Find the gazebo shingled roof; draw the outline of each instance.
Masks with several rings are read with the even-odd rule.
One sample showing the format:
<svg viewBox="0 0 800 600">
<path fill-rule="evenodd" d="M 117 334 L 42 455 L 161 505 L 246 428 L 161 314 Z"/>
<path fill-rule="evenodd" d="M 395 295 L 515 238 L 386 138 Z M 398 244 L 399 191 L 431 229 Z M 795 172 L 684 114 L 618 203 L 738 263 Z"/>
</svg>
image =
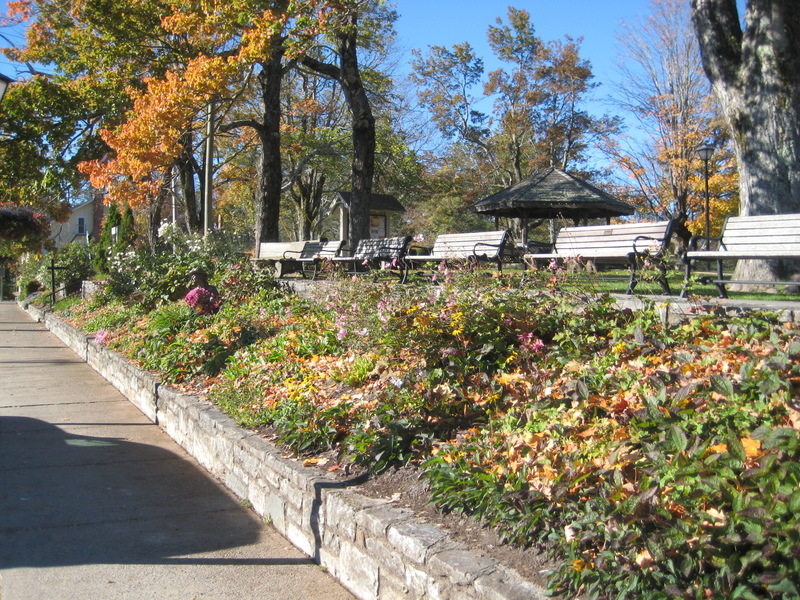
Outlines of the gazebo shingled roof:
<svg viewBox="0 0 800 600">
<path fill-rule="evenodd" d="M 536 218 L 550 219 L 559 218 L 570 218 L 576 221 L 580 219 L 607 218 L 615 216 L 632 215 L 635 211 L 634 207 L 615 198 L 606 192 L 591 184 L 569 174 L 562 170 L 553 168 L 541 175 L 533 177 L 489 196 L 475 203 L 472 208 L 478 213 L 525 219 Z"/>
</svg>

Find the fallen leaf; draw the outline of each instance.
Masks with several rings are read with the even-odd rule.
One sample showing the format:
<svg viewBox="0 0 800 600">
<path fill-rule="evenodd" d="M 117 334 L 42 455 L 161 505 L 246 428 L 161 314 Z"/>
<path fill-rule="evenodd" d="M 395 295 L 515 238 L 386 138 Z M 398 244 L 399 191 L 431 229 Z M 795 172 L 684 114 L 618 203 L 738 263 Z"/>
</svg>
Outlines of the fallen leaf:
<svg viewBox="0 0 800 600">
<path fill-rule="evenodd" d="M 749 437 L 745 437 L 740 440 L 744 448 L 747 458 L 755 458 L 761 455 L 761 441 Z"/>
<path fill-rule="evenodd" d="M 645 548 L 637 554 L 634 562 L 641 568 L 644 569 L 652 565 L 654 561 L 652 556 L 649 551 Z"/>
</svg>

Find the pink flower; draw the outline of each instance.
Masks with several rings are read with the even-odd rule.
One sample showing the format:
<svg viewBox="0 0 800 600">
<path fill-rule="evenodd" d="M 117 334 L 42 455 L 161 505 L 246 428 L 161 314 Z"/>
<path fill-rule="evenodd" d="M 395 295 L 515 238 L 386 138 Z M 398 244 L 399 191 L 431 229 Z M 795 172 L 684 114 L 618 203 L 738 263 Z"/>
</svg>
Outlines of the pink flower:
<svg viewBox="0 0 800 600">
<path fill-rule="evenodd" d="M 105 346 L 109 343 L 110 333 L 107 329 L 100 329 L 95 332 L 94 340 L 97 344 Z"/>
<path fill-rule="evenodd" d="M 189 306 L 195 309 L 198 313 L 208 315 L 215 313 L 219 309 L 220 303 L 219 298 L 211 291 L 202 287 L 195 287 L 187 293 L 184 299 Z"/>
<path fill-rule="evenodd" d="M 544 343 L 540 338 L 535 337 L 533 333 L 525 333 L 517 335 L 521 343 L 520 348 L 532 354 L 540 353 L 545 347 Z"/>
</svg>

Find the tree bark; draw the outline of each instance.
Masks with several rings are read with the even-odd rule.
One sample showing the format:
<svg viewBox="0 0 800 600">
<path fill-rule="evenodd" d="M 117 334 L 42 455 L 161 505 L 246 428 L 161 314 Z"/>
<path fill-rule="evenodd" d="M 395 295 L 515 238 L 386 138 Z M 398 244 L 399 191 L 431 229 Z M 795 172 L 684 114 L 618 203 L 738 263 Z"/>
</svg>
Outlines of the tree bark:
<svg viewBox="0 0 800 600">
<path fill-rule="evenodd" d="M 182 151 L 178 159 L 177 166 L 181 189 L 184 208 L 184 213 L 188 231 L 192 233 L 200 233 L 202 226 L 200 215 L 200 208 L 196 191 L 195 176 L 196 172 L 195 163 L 193 152 L 193 141 L 191 132 L 187 132 L 182 136 L 181 141 Z"/>
<path fill-rule="evenodd" d="M 349 238 L 348 242 L 351 249 L 355 249 L 360 239 L 369 238 L 369 208 L 374 176 L 376 143 L 375 134 L 375 121 L 360 72 L 357 56 L 357 15 L 353 12 L 349 18 L 349 26 L 339 36 L 339 50 L 341 70 L 341 82 L 345 96 L 352 113 L 352 138 L 353 142 L 352 183 L 350 202 Z"/>
<path fill-rule="evenodd" d="M 262 126 L 256 127 L 262 147 L 259 168 L 259 178 L 256 202 L 256 216 L 255 231 L 256 253 L 261 242 L 278 241 L 282 176 L 280 120 L 281 116 L 280 99 L 283 70 L 282 60 L 285 52 L 284 39 L 277 38 L 272 42 L 270 58 L 260 64 L 262 68 L 258 78 L 264 111 Z"/>
<path fill-rule="evenodd" d="M 345 98 L 351 113 L 353 150 L 351 178 L 351 196 L 349 210 L 348 246 L 353 250 L 360 240 L 369 237 L 369 205 L 372 192 L 375 163 L 376 136 L 375 129 L 375 121 L 367 93 L 362 80 L 357 55 L 358 18 L 354 8 L 350 13 L 342 17 L 342 23 L 336 36 L 339 65 L 326 64 L 310 56 L 303 57 L 301 61 L 304 66 L 324 76 L 338 81 L 342 87 Z"/>
<path fill-rule="evenodd" d="M 796 0 L 748 0 L 746 12 L 746 29 L 742 29 L 735 0 L 691 0 L 693 21 L 700 45 L 704 67 L 722 107 L 732 132 L 740 180 L 740 215 L 784 214 L 800 212 L 800 3 Z M 787 265 L 777 261 L 740 261 L 734 278 L 748 280 L 767 280 L 787 277 Z"/>
</svg>

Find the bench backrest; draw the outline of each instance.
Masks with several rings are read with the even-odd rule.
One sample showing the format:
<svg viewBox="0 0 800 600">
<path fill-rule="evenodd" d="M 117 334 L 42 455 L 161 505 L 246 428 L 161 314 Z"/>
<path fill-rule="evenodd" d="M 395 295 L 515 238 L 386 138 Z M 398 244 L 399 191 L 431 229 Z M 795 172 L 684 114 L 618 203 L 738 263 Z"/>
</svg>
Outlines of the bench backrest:
<svg viewBox="0 0 800 600">
<path fill-rule="evenodd" d="M 366 260 L 381 259 L 390 260 L 402 258 L 406 253 L 408 245 L 411 240 L 411 236 L 399 236 L 395 237 L 361 239 L 358 243 L 357 247 L 353 255 L 354 259 Z"/>
<path fill-rule="evenodd" d="M 634 251 L 642 252 L 646 251 L 657 252 L 663 251 L 669 242 L 673 228 L 671 220 L 657 222 L 637 223 L 562 228 L 557 234 L 554 251 L 558 256 L 592 258 L 624 258 Z"/>
<path fill-rule="evenodd" d="M 301 252 L 306 242 L 263 242 L 259 244 L 258 259 L 271 260 L 281 260 L 287 252 Z"/>
<path fill-rule="evenodd" d="M 508 237 L 508 230 L 493 231 L 447 234 L 440 234 L 435 241 L 430 255 L 440 258 L 469 258 L 475 256 L 496 259 L 501 256 Z"/>
<path fill-rule="evenodd" d="M 341 249 L 343 243 L 341 240 L 333 241 L 315 241 L 277 242 L 264 242 L 259 244 L 259 259 L 274 260 L 280 260 L 285 258 L 296 259 L 331 258 L 337 255 Z"/>
<path fill-rule="evenodd" d="M 784 214 L 778 215 L 746 216 L 728 217 L 724 224 L 722 234 L 722 248 L 731 252 L 751 252 L 755 250 L 762 252 L 783 252 L 800 250 L 800 214 Z"/>
<path fill-rule="evenodd" d="M 291 259 L 293 258 L 306 260 L 320 258 L 333 258 L 338 255 L 343 244 L 340 239 L 335 241 L 305 241 L 302 250 L 298 253 L 287 253 L 286 258 Z"/>
</svg>

